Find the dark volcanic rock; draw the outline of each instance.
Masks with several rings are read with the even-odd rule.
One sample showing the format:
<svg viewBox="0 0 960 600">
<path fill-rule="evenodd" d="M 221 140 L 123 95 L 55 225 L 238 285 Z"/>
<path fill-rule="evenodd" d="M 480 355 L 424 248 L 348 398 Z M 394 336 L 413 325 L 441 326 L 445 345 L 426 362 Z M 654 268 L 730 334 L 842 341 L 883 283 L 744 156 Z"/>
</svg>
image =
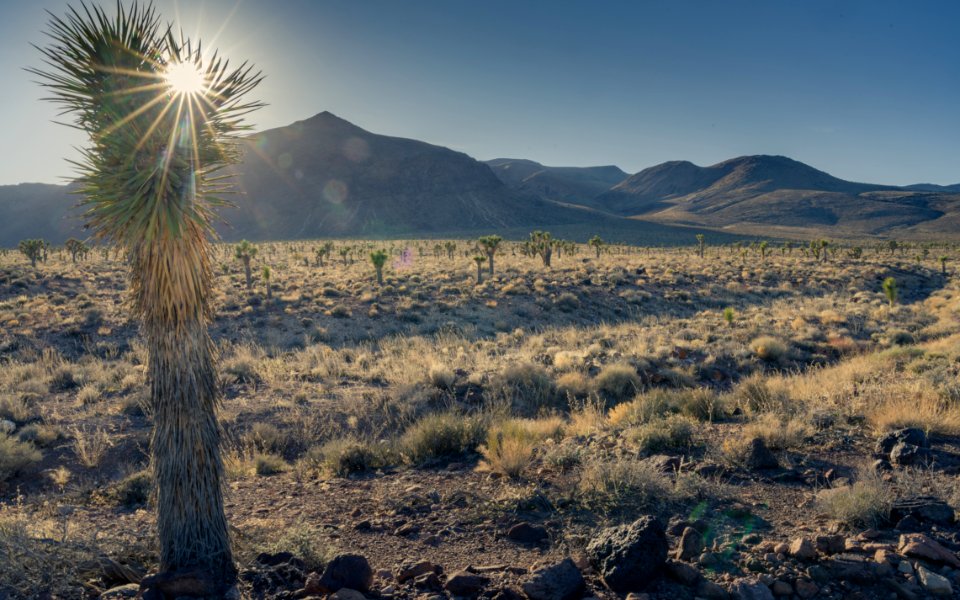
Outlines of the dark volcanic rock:
<svg viewBox="0 0 960 600">
<path fill-rule="evenodd" d="M 884 457 L 888 456 L 895 446 L 899 443 L 904 443 L 909 444 L 923 448 L 929 448 L 929 442 L 925 432 L 921 429 L 917 428 L 904 428 L 887 433 L 877 440 L 875 451 L 875 455 Z"/>
<path fill-rule="evenodd" d="M 915 496 L 917 497 L 899 499 L 893 503 L 890 513 L 890 521 L 897 522 L 905 518 L 911 517 L 922 523 L 927 523 L 946 526 L 951 525 L 955 522 L 955 513 L 952 507 L 942 500 L 934 497 L 924 496 Z"/>
<path fill-rule="evenodd" d="M 775 455 L 769 449 L 761 438 L 755 438 L 750 442 L 745 459 L 745 466 L 751 470 L 762 470 L 779 468 L 779 463 Z"/>
<path fill-rule="evenodd" d="M 342 588 L 347 588 L 361 592 L 368 592 L 373 581 L 373 572 L 366 558 L 360 555 L 352 554 L 343 554 L 337 556 L 329 562 L 318 582 L 319 589 L 328 593 L 334 592 Z"/>
<path fill-rule="evenodd" d="M 630 524 L 602 530 L 587 547 L 587 552 L 592 565 L 596 568 L 603 581 L 611 590 L 622 593 L 641 590 L 660 574 L 667 558 L 668 544 L 663 525 L 653 516 L 644 516 Z"/>
<path fill-rule="evenodd" d="M 524 522 L 513 526 L 508 530 L 507 535 L 508 539 L 523 544 L 536 544 L 544 541 L 549 538 L 549 533 L 545 527 Z"/>
<path fill-rule="evenodd" d="M 585 588 L 585 580 L 571 558 L 566 558 L 560 563 L 534 571 L 522 585 L 523 592 L 531 600 L 576 600 L 583 595 Z"/>
</svg>

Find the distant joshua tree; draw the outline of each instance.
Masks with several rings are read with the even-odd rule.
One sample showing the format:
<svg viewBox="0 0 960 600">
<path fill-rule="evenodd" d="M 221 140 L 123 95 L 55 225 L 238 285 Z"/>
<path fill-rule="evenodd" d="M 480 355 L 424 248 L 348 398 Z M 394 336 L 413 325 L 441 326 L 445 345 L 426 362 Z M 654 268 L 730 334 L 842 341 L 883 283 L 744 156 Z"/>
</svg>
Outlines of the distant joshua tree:
<svg viewBox="0 0 960 600">
<path fill-rule="evenodd" d="M 83 259 L 89 250 L 89 247 L 81 241 L 74 238 L 70 238 L 65 243 L 66 250 L 70 253 L 72 262 L 76 263 L 78 256 Z"/>
<path fill-rule="evenodd" d="M 948 256 L 946 255 L 942 255 L 939 257 L 939 261 L 941 266 L 941 271 L 942 275 L 946 276 L 947 274 L 946 264 L 948 260 Z"/>
<path fill-rule="evenodd" d="M 769 242 L 763 239 L 758 246 L 761 255 L 761 259 L 764 263 L 766 259 L 767 250 L 769 245 Z"/>
<path fill-rule="evenodd" d="M 322 244 L 321 246 L 316 249 L 316 257 L 317 265 L 321 267 L 325 267 L 325 259 L 330 256 L 334 246 L 333 242 L 327 241 Z"/>
<path fill-rule="evenodd" d="M 696 239 L 698 243 L 698 254 L 701 259 L 704 257 L 705 249 L 705 234 L 696 234 Z"/>
<path fill-rule="evenodd" d="M 494 273 L 494 257 L 503 241 L 501 237 L 497 235 L 489 235 L 478 238 L 478 241 L 480 246 L 487 256 L 488 266 L 488 273 L 492 276 Z"/>
<path fill-rule="evenodd" d="M 553 250 L 555 241 L 549 232 L 538 231 L 530 232 L 530 238 L 527 243 L 532 254 L 540 257 L 545 267 L 550 267 Z"/>
<path fill-rule="evenodd" d="M 268 300 L 272 298 L 271 283 L 271 270 L 269 266 L 264 265 L 262 269 L 262 277 L 264 281 L 266 297 Z"/>
<path fill-rule="evenodd" d="M 444 249 L 446 252 L 448 260 L 453 260 L 457 247 L 457 243 L 452 241 L 448 241 L 444 243 Z"/>
<path fill-rule="evenodd" d="M 602 249 L 605 244 L 604 240 L 598 235 L 594 235 L 593 237 L 589 239 L 588 244 L 594 248 L 596 253 L 596 258 L 599 259 L 601 254 Z"/>
<path fill-rule="evenodd" d="M 377 250 L 370 253 L 370 259 L 375 269 L 377 285 L 383 286 L 383 268 L 388 258 L 388 253 L 384 250 Z"/>
<path fill-rule="evenodd" d="M 473 257 L 473 259 L 477 266 L 477 270 L 476 283 L 479 285 L 482 281 L 482 264 L 488 259 L 482 255 L 477 255 Z"/>
<path fill-rule="evenodd" d="M 252 283 L 251 260 L 257 255 L 258 251 L 257 247 L 251 244 L 246 240 L 242 240 L 235 248 L 235 258 L 242 261 L 245 270 L 246 286 L 248 290 L 252 290 Z"/>
<path fill-rule="evenodd" d="M 882 289 L 888 300 L 891 307 L 893 307 L 898 297 L 898 288 L 896 280 L 892 277 L 887 277 L 882 283 Z"/>
<path fill-rule="evenodd" d="M 27 239 L 21 241 L 18 245 L 18 250 L 29 259 L 33 268 L 36 268 L 37 261 L 42 259 L 46 243 L 41 239 Z"/>
</svg>

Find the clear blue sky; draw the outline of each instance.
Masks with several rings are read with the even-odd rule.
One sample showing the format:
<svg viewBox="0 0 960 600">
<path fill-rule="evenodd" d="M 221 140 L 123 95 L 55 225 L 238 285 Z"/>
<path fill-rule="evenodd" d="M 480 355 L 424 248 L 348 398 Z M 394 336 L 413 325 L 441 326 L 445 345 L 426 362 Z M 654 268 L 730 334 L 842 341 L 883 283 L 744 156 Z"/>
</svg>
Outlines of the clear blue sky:
<svg viewBox="0 0 960 600">
<path fill-rule="evenodd" d="M 587 1 L 415 0 L 198 0 L 157 0 L 161 12 L 235 59 L 252 59 L 268 76 L 258 93 L 270 106 L 253 116 L 258 129 L 281 126 L 327 110 L 373 132 L 415 138 L 461 150 L 477 158 L 522 157 L 553 165 L 616 164 L 629 173 L 671 159 L 687 159 L 702 165 L 745 154 L 784 154 L 847 179 L 891 184 L 960 182 L 960 1 L 819 0 Z M 56 182 L 71 172 L 65 161 L 84 140 L 80 133 L 52 124 L 56 107 L 39 101 L 42 91 L 21 68 L 40 64 L 38 53 L 29 43 L 44 43 L 45 8 L 61 15 L 66 2 L 55 0 L 31 2 L 2 0 L 0 28 L 0 97 L 4 124 L 0 184 L 28 181 Z"/>
</svg>

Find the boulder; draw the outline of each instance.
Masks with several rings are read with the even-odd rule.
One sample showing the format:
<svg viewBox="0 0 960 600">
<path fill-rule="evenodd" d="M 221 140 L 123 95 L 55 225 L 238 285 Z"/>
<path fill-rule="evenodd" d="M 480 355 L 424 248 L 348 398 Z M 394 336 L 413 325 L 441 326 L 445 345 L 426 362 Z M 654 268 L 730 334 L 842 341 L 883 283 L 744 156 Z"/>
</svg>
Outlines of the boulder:
<svg viewBox="0 0 960 600">
<path fill-rule="evenodd" d="M 749 579 L 740 579 L 733 582 L 730 591 L 731 596 L 737 600 L 774 600 L 774 596 L 769 587 L 760 581 Z"/>
<path fill-rule="evenodd" d="M 690 561 L 698 557 L 704 551 L 704 540 L 702 534 L 697 530 L 691 527 L 686 527 L 681 534 L 676 556 L 680 560 Z"/>
<path fill-rule="evenodd" d="M 888 456 L 895 446 L 899 443 L 903 443 L 913 445 L 922 448 L 929 448 L 929 441 L 925 432 L 919 428 L 904 428 L 887 433 L 877 440 L 875 448 L 875 455 L 884 457 Z"/>
<path fill-rule="evenodd" d="M 604 529 L 591 541 L 586 550 L 591 564 L 597 571 L 605 585 L 615 592 L 623 593 L 642 590 L 654 579 L 660 575 L 667 558 L 668 544 L 663 526 L 655 517 L 644 516 L 630 524 Z"/>
<path fill-rule="evenodd" d="M 903 442 L 898 442 L 893 448 L 889 454 L 890 462 L 896 466 L 906 466 L 929 463 L 931 457 L 930 449 Z"/>
<path fill-rule="evenodd" d="M 922 523 L 926 523 L 945 526 L 955 524 L 955 513 L 952 507 L 941 499 L 929 496 L 915 496 L 915 497 L 899 499 L 892 504 L 890 514 L 890 521 L 897 522 L 907 517 L 911 517 Z"/>
<path fill-rule="evenodd" d="M 951 582 L 945 577 L 930 571 L 922 566 L 919 566 L 917 571 L 921 584 L 926 591 L 935 596 L 945 596 L 949 597 L 953 594 Z"/>
<path fill-rule="evenodd" d="M 537 544 L 549 539 L 549 533 L 545 527 L 531 524 L 526 522 L 522 522 L 511 527 L 507 532 L 507 538 L 515 542 L 523 544 Z"/>
<path fill-rule="evenodd" d="M 917 533 L 912 534 L 902 534 L 899 540 L 898 551 L 901 555 L 924 559 L 934 562 L 948 565 L 953 568 L 960 568 L 960 559 L 952 552 L 945 548 L 936 541 L 923 534 Z"/>
<path fill-rule="evenodd" d="M 365 557 L 354 554 L 343 554 L 337 556 L 329 562 L 317 584 L 319 590 L 328 593 L 336 592 L 342 588 L 346 588 L 363 593 L 368 592 L 373 581 L 373 571 Z"/>
<path fill-rule="evenodd" d="M 568 557 L 559 563 L 533 571 L 521 586 L 524 593 L 530 600 L 577 600 L 582 597 L 586 586 L 585 580 L 571 558 Z"/>
<path fill-rule="evenodd" d="M 444 587 L 452 596 L 469 597 L 475 597 L 489 584 L 490 580 L 488 577 L 466 571 L 461 571 L 451 575 L 448 579 Z"/>
</svg>

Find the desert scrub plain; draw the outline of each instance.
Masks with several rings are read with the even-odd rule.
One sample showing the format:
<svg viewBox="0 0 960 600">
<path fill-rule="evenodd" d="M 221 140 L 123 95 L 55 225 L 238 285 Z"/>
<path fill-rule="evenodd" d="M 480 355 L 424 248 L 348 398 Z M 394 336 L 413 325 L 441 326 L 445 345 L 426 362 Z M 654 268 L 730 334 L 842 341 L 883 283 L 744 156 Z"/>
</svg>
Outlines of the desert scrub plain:
<svg viewBox="0 0 960 600">
<path fill-rule="evenodd" d="M 465 597 L 570 600 L 584 596 L 650 598 L 917 598 L 955 595 L 960 588 L 960 538 L 954 515 L 960 503 L 960 253 L 955 245 L 851 247 L 770 243 L 660 248 L 552 243 L 547 269 L 541 247 L 505 241 L 495 245 L 493 274 L 486 249 L 472 240 L 221 244 L 215 249 L 217 312 L 212 334 L 219 347 L 225 398 L 221 412 L 229 471 L 227 505 L 246 597 L 430 598 Z M 32 258 L 8 249 L 0 264 L 0 598 L 125 598 L 157 563 L 147 454 L 151 421 L 145 385 L 146 355 L 125 309 L 125 263 L 106 248 L 80 254 L 44 247 Z"/>
</svg>

